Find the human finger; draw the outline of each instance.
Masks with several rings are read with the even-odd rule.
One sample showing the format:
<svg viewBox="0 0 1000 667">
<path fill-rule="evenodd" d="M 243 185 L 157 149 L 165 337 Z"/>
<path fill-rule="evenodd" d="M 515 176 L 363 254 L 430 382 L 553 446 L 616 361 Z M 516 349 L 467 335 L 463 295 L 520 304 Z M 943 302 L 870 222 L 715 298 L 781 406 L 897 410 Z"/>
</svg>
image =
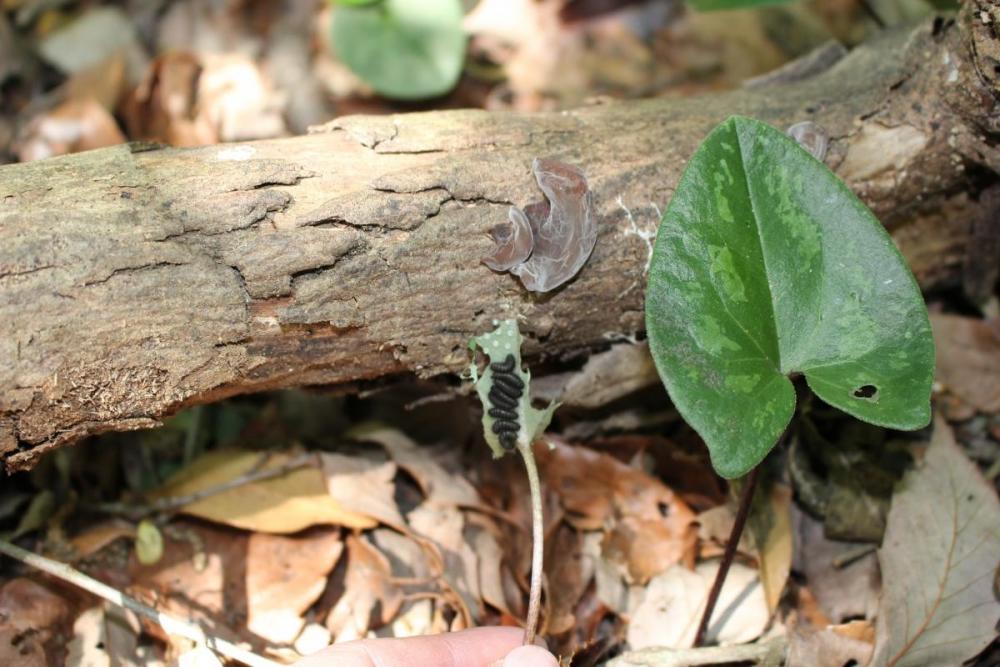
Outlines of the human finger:
<svg viewBox="0 0 1000 667">
<path fill-rule="evenodd" d="M 368 639 L 332 645 L 295 663 L 296 667 L 484 667 L 501 661 L 522 643 L 524 634 L 522 629 L 514 628 L 492 627 L 474 629 L 451 633 L 400 639 Z M 535 663 L 526 663 L 526 667 L 534 667 Z M 547 663 L 538 663 L 544 667 L 548 667 Z"/>
</svg>

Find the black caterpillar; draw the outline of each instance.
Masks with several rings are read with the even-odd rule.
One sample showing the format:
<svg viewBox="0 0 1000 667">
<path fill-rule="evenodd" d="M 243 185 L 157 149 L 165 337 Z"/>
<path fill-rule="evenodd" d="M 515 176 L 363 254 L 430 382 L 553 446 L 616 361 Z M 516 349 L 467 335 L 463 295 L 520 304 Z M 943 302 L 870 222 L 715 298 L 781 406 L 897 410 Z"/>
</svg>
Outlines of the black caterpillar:
<svg viewBox="0 0 1000 667">
<path fill-rule="evenodd" d="M 491 406 L 487 412 L 494 420 L 492 428 L 503 448 L 509 451 L 514 449 L 520 429 L 517 408 L 524 389 L 524 382 L 515 372 L 515 360 L 513 354 L 508 354 L 504 361 L 491 364 L 492 376 L 492 386 L 488 395 Z"/>
</svg>

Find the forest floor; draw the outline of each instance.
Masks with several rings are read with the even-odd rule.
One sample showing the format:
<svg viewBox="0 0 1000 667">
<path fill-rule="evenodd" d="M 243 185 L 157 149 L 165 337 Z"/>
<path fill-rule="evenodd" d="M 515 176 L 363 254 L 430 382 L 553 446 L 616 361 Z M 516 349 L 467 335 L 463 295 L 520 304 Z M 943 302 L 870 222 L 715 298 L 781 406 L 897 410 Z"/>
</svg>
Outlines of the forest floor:
<svg viewBox="0 0 1000 667">
<path fill-rule="evenodd" d="M 709 629 L 709 642 L 724 647 L 706 663 L 682 651 L 690 646 L 734 518 L 734 490 L 715 475 L 702 442 L 672 407 L 642 340 L 614 340 L 589 358 L 535 360 L 533 392 L 564 403 L 537 452 L 544 491 L 546 557 L 541 635 L 565 664 L 775 664 L 769 646 L 793 665 L 908 664 L 958 628 L 996 617 L 996 605 L 963 606 L 970 592 L 1000 588 L 997 554 L 979 547 L 996 543 L 1000 519 L 1000 319 L 996 299 L 973 305 L 957 287 L 926 295 L 938 351 L 932 427 L 910 434 L 865 425 L 819 402 L 802 383 L 790 437 L 766 459 L 748 527 Z M 157 430 L 102 435 L 51 453 L 34 469 L 0 482 L 0 538 L 64 563 L 166 613 L 279 662 L 291 662 L 330 643 L 365 637 L 403 637 L 487 625 L 519 626 L 525 614 L 531 545 L 529 494 L 519 459 L 493 460 L 482 438 L 481 408 L 466 381 L 395 378 L 349 389 L 312 389 L 241 397 L 181 411 Z M 338 115 L 462 107 L 527 111 L 566 108 L 603 96 L 634 98 L 731 89 L 833 39 L 852 46 L 879 29 L 856 1 L 822 0 L 735 14 L 693 14 L 669 2 L 619 3 L 627 7 L 587 17 L 594 2 L 480 2 L 467 20 L 472 37 L 466 70 L 453 93 L 429 103 L 392 103 L 376 96 L 330 53 L 327 6 L 308 1 L 47 2 L 8 0 L 0 4 L 0 163 L 32 160 L 133 140 L 153 140 L 180 146 L 293 135 Z M 0 665 L 162 665 L 191 654 L 194 644 L 48 575 L 0 557 Z M 883 0 L 869 3 L 889 24 L 930 12 L 919 0 Z M 658 647 L 680 650 L 674 662 L 638 662 L 636 651 Z M 1000 662 L 996 641 L 971 664 L 986 667 Z M 886 633 L 906 636 L 905 647 L 887 660 Z M 908 602 L 922 596 L 924 616 L 910 628 Z M 740 651 L 748 644 L 764 648 L 752 657 Z"/>
</svg>

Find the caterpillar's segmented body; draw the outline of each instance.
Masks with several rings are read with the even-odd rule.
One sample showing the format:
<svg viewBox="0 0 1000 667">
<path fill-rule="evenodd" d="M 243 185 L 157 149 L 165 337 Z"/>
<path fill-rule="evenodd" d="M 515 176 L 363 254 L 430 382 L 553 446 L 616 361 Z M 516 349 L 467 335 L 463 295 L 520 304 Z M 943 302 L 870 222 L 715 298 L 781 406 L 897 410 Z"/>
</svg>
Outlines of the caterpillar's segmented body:
<svg viewBox="0 0 1000 667">
<path fill-rule="evenodd" d="M 513 354 L 508 354 L 503 362 L 496 362 L 491 364 L 492 376 L 492 386 L 488 394 L 490 405 L 488 413 L 494 420 L 492 428 L 503 448 L 509 451 L 515 448 L 520 427 L 517 409 L 524 390 L 524 382 L 515 371 L 515 360 Z"/>
</svg>

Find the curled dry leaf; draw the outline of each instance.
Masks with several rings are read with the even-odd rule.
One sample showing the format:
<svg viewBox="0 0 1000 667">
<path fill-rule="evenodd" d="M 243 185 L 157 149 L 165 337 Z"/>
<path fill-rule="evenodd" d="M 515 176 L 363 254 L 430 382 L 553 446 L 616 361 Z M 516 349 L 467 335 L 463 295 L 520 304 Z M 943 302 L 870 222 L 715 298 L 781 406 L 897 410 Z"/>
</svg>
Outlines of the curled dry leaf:
<svg viewBox="0 0 1000 667">
<path fill-rule="evenodd" d="M 324 474 L 315 466 L 306 466 L 294 469 L 279 477 L 249 482 L 184 505 L 180 511 L 193 516 L 249 530 L 272 533 L 293 533 L 311 526 L 325 524 L 356 528 L 372 528 L 377 522 L 364 514 L 346 508 L 328 494 Z M 205 454 L 172 478 L 153 495 L 157 498 L 182 497 L 219 486 L 254 471 L 263 459 L 260 453 L 234 450 L 220 450 Z M 291 460 L 290 455 L 277 453 L 269 455 L 261 470 L 279 468 Z"/>
<path fill-rule="evenodd" d="M 357 456 L 353 457 L 332 453 L 321 453 L 320 457 L 328 491 L 331 497 L 347 509 L 369 517 L 383 524 L 404 532 L 407 530 L 405 521 L 399 511 L 394 498 L 395 488 L 393 481 L 397 470 L 396 464 L 390 461 L 380 463 Z"/>
<path fill-rule="evenodd" d="M 764 497 L 758 492 L 755 510 L 750 517 L 750 532 L 758 559 L 761 580 L 770 613 L 775 613 L 790 572 L 793 554 L 790 512 L 792 492 L 787 485 L 775 484 Z"/>
<path fill-rule="evenodd" d="M 379 614 L 378 621 L 384 625 L 395 617 L 403 601 L 402 591 L 392 581 L 392 574 L 389 561 L 363 537 L 351 534 L 346 541 L 348 557 L 343 593 L 327 617 L 326 625 L 338 642 L 364 637 L 368 631 L 373 612 L 378 608 Z"/>
<path fill-rule="evenodd" d="M 294 536 L 285 536 L 253 533 L 248 540 L 246 562 L 247 628 L 255 634 L 275 644 L 288 644 L 295 640 L 306 624 L 302 615 L 321 595 L 327 585 L 327 577 L 341 555 L 343 545 L 337 529 L 319 528 Z"/>
<path fill-rule="evenodd" d="M 494 253 L 482 260 L 489 267 L 499 271 L 509 271 L 520 278 L 526 289 L 536 292 L 551 291 L 573 278 L 590 256 L 597 239 L 596 216 L 592 210 L 592 196 L 583 172 L 576 167 L 547 158 L 535 158 L 532 164 L 532 170 L 540 188 L 548 199 L 548 204 L 537 204 L 527 207 L 525 211 L 511 206 L 508 224 L 492 229 L 491 234 L 498 247 Z"/>
<path fill-rule="evenodd" d="M 545 484 L 557 493 L 570 523 L 579 530 L 604 530 L 603 554 L 609 559 L 617 562 L 623 567 L 627 580 L 641 584 L 678 562 L 693 564 L 697 537 L 694 513 L 673 491 L 651 476 L 617 461 L 611 457 L 582 447 L 575 447 L 556 441 L 552 450 L 539 449 L 536 453 Z"/>
<path fill-rule="evenodd" d="M 398 430 L 370 424 L 356 429 L 353 434 L 356 439 L 373 442 L 381 445 L 395 462 L 415 479 L 427 498 L 445 504 L 474 507 L 482 504 L 477 491 L 464 477 L 451 473 L 431 457 L 411 439 Z"/>
<path fill-rule="evenodd" d="M 470 627 L 472 618 L 478 619 L 482 617 L 482 607 L 479 580 L 479 558 L 465 537 L 466 520 L 462 511 L 455 506 L 428 500 L 407 515 L 412 528 L 416 533 L 432 542 L 443 559 L 442 577 L 460 597 L 458 612 L 465 627 Z"/>
<path fill-rule="evenodd" d="M 17 142 L 16 151 L 19 160 L 25 162 L 124 143 L 125 138 L 111 114 L 98 102 L 89 96 L 68 100 L 54 109 L 33 119 L 28 125 Z"/>
<path fill-rule="evenodd" d="M 200 59 L 191 54 L 179 51 L 166 53 L 157 57 L 149 66 L 144 77 L 123 106 L 123 117 L 130 136 L 134 138 L 159 141 L 175 146 L 193 146 L 217 143 L 219 139 L 217 128 L 213 127 L 209 120 L 197 111 L 198 93 L 198 81 L 203 69 Z"/>
<path fill-rule="evenodd" d="M 957 665 L 979 653 L 996 638 L 996 627 L 1000 617 L 1000 605 L 992 586 L 1000 558 L 1000 504 L 996 492 L 958 446 L 948 424 L 938 416 L 929 448 L 922 463 L 904 476 L 894 495 L 879 559 L 884 583 L 879 605 L 875 652 L 870 667 L 921 667 L 925 665 Z"/>
<path fill-rule="evenodd" d="M 135 538 L 136 528 L 131 524 L 123 520 L 112 520 L 91 526 L 71 539 L 70 543 L 78 556 L 83 557 L 91 556 L 115 541 L 122 538 Z"/>
<path fill-rule="evenodd" d="M 546 635 L 560 635 L 574 629 L 578 622 L 575 614 L 578 604 L 586 591 L 595 573 L 595 560 L 585 552 L 585 534 L 572 528 L 565 523 L 561 523 L 549 541 L 549 553 L 553 556 L 547 560 L 548 602 L 548 615 L 545 626 Z"/>
</svg>

